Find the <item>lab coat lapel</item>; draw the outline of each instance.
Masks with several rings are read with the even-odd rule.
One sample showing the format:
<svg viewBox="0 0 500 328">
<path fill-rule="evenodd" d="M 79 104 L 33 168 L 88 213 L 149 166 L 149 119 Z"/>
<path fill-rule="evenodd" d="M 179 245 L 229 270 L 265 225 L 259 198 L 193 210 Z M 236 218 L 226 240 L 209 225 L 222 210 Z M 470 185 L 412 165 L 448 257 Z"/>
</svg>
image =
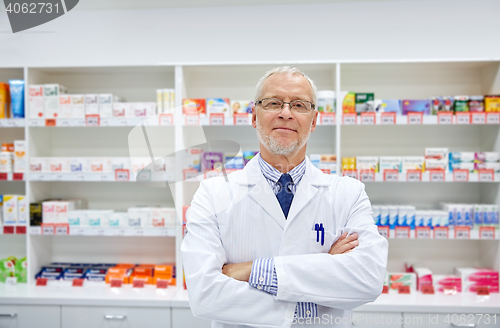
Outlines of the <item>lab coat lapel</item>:
<svg viewBox="0 0 500 328">
<path fill-rule="evenodd" d="M 252 186 L 249 192 L 250 196 L 275 220 L 282 229 L 284 229 L 286 221 L 283 212 L 275 195 L 265 178 L 261 172 L 257 157 L 256 156 L 248 163 L 244 170 L 247 171 L 245 175 L 246 181 L 242 181 L 239 183 L 246 183 Z"/>
</svg>

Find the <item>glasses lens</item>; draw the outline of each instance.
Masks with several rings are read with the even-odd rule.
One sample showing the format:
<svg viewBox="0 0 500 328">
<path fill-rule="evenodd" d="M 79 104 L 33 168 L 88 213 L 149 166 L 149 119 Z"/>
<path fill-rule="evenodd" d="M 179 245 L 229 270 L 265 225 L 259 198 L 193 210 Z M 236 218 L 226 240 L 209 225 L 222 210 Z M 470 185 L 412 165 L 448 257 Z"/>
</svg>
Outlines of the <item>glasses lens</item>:
<svg viewBox="0 0 500 328">
<path fill-rule="evenodd" d="M 262 105 L 263 109 L 268 110 L 280 110 L 283 104 L 283 103 L 281 100 L 277 99 L 263 99 L 262 101 Z"/>
<path fill-rule="evenodd" d="M 311 109 L 311 105 L 309 102 L 297 101 L 293 101 L 290 103 L 292 110 L 294 110 L 301 113 L 309 112 Z"/>
</svg>

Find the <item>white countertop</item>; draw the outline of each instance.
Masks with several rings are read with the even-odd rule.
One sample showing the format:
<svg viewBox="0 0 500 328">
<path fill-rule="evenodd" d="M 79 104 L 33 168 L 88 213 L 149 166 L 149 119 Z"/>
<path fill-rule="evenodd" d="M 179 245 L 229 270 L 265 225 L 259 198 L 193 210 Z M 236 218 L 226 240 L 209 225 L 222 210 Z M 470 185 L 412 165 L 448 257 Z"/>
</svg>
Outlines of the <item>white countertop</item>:
<svg viewBox="0 0 500 328">
<path fill-rule="evenodd" d="M 38 286 L 22 284 L 10 287 L 0 283 L 0 305 L 5 304 L 56 305 L 121 306 L 148 307 L 164 307 L 189 308 L 188 292 L 182 288 L 172 287 L 165 289 L 158 289 L 154 286 L 145 286 L 145 288 L 134 288 L 130 285 L 125 285 L 121 288 L 111 288 L 107 286 L 88 286 L 84 287 L 58 286 Z M 471 313 L 500 314 L 500 294 L 493 294 L 486 296 L 477 296 L 473 294 L 459 293 L 455 295 L 438 294 L 434 295 L 426 295 L 419 293 L 414 293 L 409 295 L 397 294 L 383 294 L 375 301 L 356 308 L 355 311 L 374 312 L 402 312 L 425 313 Z"/>
</svg>

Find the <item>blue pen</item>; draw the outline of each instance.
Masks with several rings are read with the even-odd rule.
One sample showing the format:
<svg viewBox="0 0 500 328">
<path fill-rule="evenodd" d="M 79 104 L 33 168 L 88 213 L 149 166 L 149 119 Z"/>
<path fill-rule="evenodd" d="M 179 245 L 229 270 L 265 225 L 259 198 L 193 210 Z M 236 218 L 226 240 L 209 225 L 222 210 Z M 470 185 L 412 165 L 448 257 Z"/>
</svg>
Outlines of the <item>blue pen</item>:
<svg viewBox="0 0 500 328">
<path fill-rule="evenodd" d="M 324 232 L 325 232 L 322 222 L 320 225 L 320 229 L 322 233 L 321 240 L 321 244 L 323 247 L 324 243 Z"/>
<path fill-rule="evenodd" d="M 319 226 L 316 222 L 315 226 L 315 230 L 317 233 L 317 242 L 319 242 Z"/>
</svg>

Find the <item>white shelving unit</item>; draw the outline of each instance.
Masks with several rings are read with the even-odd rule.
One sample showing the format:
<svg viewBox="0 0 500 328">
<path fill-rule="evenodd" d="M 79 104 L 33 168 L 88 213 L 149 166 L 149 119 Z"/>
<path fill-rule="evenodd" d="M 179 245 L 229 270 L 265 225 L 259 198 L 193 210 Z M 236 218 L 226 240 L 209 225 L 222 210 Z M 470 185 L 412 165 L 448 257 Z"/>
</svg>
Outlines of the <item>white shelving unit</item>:
<svg viewBox="0 0 500 328">
<path fill-rule="evenodd" d="M 28 140 L 28 157 L 89 156 L 130 156 L 130 151 L 157 159 L 180 150 L 204 144 L 208 140 L 229 140 L 238 143 L 242 151 L 259 149 L 256 131 L 250 126 L 234 126 L 231 121 L 223 126 L 210 126 L 206 118 L 197 126 L 186 125 L 180 104 L 183 98 L 221 97 L 236 100 L 253 100 L 255 84 L 263 73 L 278 65 L 262 64 L 233 64 L 221 65 L 106 67 L 29 67 L 14 69 L 0 69 L 0 79 L 23 78 L 29 84 L 57 83 L 66 86 L 70 93 L 114 93 L 130 101 L 155 101 L 157 88 L 176 88 L 176 109 L 173 126 L 160 126 L 156 123 L 145 123 L 144 127 L 151 146 L 146 147 L 142 135 L 133 129 L 140 123 L 135 121 L 110 121 L 108 125 L 96 127 L 81 126 L 81 122 L 60 122 L 53 127 L 46 127 L 43 121 L 25 119 L 25 127 L 0 128 L 0 143 L 20 139 Z M 182 229 L 181 224 L 159 236 L 138 235 L 132 230 L 126 233 L 90 231 L 68 236 L 28 234 L 24 236 L 0 236 L 0 256 L 7 250 L 29 256 L 29 283 L 7 293 L 0 292 L 0 305 L 13 301 L 19 304 L 49 304 L 63 306 L 71 298 L 70 305 L 88 306 L 103 293 L 109 294 L 109 288 L 96 292 L 85 289 L 75 292 L 75 288 L 45 289 L 34 286 L 34 276 L 42 266 L 54 261 L 89 262 L 127 262 L 148 263 L 177 262 L 177 285 L 160 297 L 155 290 L 148 290 L 141 294 L 131 289 L 126 291 L 123 303 L 114 297 L 106 297 L 105 305 L 167 307 L 184 310 L 188 307 L 187 294 L 182 287 L 182 263 L 180 253 Z M 374 92 L 378 99 L 420 99 L 440 95 L 500 94 L 500 61 L 480 61 L 455 62 L 339 63 L 294 63 L 316 82 L 319 90 Z M 340 174 L 341 158 L 355 156 L 422 156 L 425 147 L 447 147 L 452 151 L 500 151 L 500 124 L 440 125 L 435 117 L 425 117 L 422 125 L 408 125 L 405 117 L 397 117 L 395 125 L 342 125 L 342 113 L 338 111 L 334 125 L 319 125 L 309 140 L 307 154 L 336 154 Z M 122 210 L 135 205 L 176 206 L 180 224 L 183 206 L 189 205 L 201 178 L 169 184 L 169 188 L 155 188 L 141 183 L 111 181 L 104 178 L 87 178 L 67 177 L 26 174 L 23 181 L 0 181 L 0 192 L 27 194 L 30 202 L 53 198 L 82 198 L 88 200 L 88 208 Z M 373 204 L 411 204 L 420 209 L 437 208 L 440 202 L 488 203 L 500 204 L 500 177 L 496 176 L 494 182 L 478 182 L 478 178 L 471 174 L 468 182 L 454 182 L 451 174 L 446 175 L 443 182 L 430 182 L 423 173 L 421 183 L 407 182 L 401 174 L 398 182 L 384 182 L 383 175 L 377 174 L 374 182 L 366 182 L 366 190 Z M 497 229 L 496 240 L 451 240 L 390 239 L 388 271 L 402 271 L 404 263 L 430 268 L 436 274 L 451 274 L 454 266 L 485 266 L 500 270 L 500 248 Z M 479 300 L 473 295 L 399 295 L 389 294 L 357 310 L 364 312 L 385 312 L 474 313 L 478 311 L 500 314 L 499 295 L 491 295 L 488 300 Z"/>
</svg>

